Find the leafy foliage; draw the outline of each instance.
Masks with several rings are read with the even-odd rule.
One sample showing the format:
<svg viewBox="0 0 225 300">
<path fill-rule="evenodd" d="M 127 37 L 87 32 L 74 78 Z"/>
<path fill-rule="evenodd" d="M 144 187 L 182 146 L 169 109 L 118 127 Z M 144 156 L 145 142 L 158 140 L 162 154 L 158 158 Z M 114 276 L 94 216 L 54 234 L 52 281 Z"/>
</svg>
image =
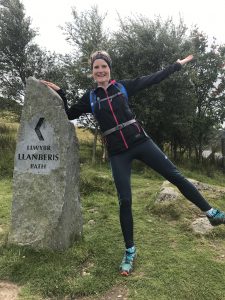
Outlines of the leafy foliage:
<svg viewBox="0 0 225 300">
<path fill-rule="evenodd" d="M 195 28 L 191 34 L 192 44 L 193 44 L 196 60 L 190 73 L 190 77 L 193 85 L 192 96 L 196 104 L 195 112 L 192 123 L 193 128 L 192 133 L 192 137 L 195 147 L 196 153 L 196 157 L 200 160 L 203 147 L 207 142 L 211 136 L 215 128 L 220 128 L 224 121 L 225 113 L 225 72 L 224 68 L 225 52 L 225 46 L 217 46 L 215 39 L 212 44 L 208 46 L 208 39 L 206 35 L 200 32 Z"/>
<path fill-rule="evenodd" d="M 4 96 L 10 99 L 18 100 L 22 101 L 23 99 L 26 82 L 26 78 L 30 76 L 40 77 L 52 68 L 52 64 L 54 60 L 54 55 L 51 55 L 45 51 L 41 50 L 38 45 L 33 42 L 34 37 L 37 35 L 37 31 L 31 28 L 31 22 L 30 18 L 25 16 L 24 6 L 20 0 L 1 0 L 0 3 L 0 77 L 1 91 Z"/>
<path fill-rule="evenodd" d="M 104 26 L 104 21 L 107 16 L 99 13 L 97 5 L 80 13 L 74 7 L 72 10 L 73 20 L 65 25 L 63 29 L 66 38 L 74 48 L 73 53 L 64 56 L 50 53 L 40 49 L 33 41 L 37 33 L 31 26 L 30 18 L 25 16 L 23 4 L 18 0 L 0 0 L 0 74 L 1 92 L 7 98 L 21 100 L 23 97 L 26 78 L 30 76 L 34 76 L 54 82 L 67 91 L 67 97 L 70 103 L 76 103 L 85 91 L 95 86 L 91 76 L 89 57 L 92 52 L 101 49 L 109 52 L 113 61 L 112 77 L 116 79 L 134 78 L 153 73 L 189 54 L 194 54 L 195 61 L 187 65 L 179 72 L 159 84 L 141 92 L 131 100 L 130 104 L 135 114 L 146 130 L 162 148 L 170 149 L 175 159 L 186 155 L 191 156 L 194 152 L 196 158 L 200 161 L 202 150 L 215 133 L 220 129 L 225 119 L 225 71 L 224 67 L 225 51 L 225 45 L 217 45 L 215 40 L 210 44 L 207 36 L 196 27 L 189 32 L 182 19 L 176 26 L 172 19 L 163 20 L 159 17 L 152 20 L 142 16 L 130 17 L 126 19 L 119 18 L 119 29 L 113 32 L 105 31 Z M 97 122 L 90 116 L 81 116 L 79 121 L 85 127 L 95 132 L 94 141 L 97 141 Z"/>
</svg>

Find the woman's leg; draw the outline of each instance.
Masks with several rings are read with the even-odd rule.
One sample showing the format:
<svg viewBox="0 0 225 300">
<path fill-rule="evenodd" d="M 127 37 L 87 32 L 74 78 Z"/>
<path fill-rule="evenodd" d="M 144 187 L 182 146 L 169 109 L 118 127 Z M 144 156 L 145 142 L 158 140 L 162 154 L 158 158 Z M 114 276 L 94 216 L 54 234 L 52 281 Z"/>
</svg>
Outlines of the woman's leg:
<svg viewBox="0 0 225 300">
<path fill-rule="evenodd" d="M 130 248 L 134 245 L 133 236 L 133 228 L 132 205 L 132 199 L 130 179 L 131 175 L 131 163 L 132 159 L 129 152 L 127 152 L 111 157 L 110 160 L 112 171 L 113 176 L 118 196 L 120 208 L 120 222 L 123 235 L 126 247 L 126 248 Z"/>
<path fill-rule="evenodd" d="M 184 196 L 198 207 L 205 212 L 211 209 L 211 207 L 207 201 L 203 197 L 192 183 L 187 180 L 177 169 L 175 166 L 150 138 L 147 142 L 143 143 L 139 149 L 139 153 L 137 158 L 145 163 L 173 184 L 178 187 L 178 188 Z"/>
</svg>

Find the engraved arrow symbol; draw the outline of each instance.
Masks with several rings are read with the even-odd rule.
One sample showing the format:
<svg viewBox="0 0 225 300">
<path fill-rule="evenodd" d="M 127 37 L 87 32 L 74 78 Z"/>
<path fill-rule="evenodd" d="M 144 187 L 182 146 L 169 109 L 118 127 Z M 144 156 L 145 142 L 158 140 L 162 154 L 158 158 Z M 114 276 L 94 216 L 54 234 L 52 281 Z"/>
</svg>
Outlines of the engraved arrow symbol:
<svg viewBox="0 0 225 300">
<path fill-rule="evenodd" d="M 43 142 L 44 139 L 42 134 L 40 130 L 40 126 L 41 127 L 44 120 L 44 118 L 40 118 L 35 128 L 35 131 L 40 141 L 41 139 Z"/>
</svg>

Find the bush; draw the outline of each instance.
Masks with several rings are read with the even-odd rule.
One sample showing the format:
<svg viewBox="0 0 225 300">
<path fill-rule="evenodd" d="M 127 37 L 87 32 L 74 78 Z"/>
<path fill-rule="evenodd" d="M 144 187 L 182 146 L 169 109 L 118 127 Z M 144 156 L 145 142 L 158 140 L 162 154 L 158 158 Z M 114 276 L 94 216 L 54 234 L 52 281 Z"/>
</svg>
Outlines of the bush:
<svg viewBox="0 0 225 300">
<path fill-rule="evenodd" d="M 18 125 L 12 124 L 6 124 L 0 123 L 0 177 L 12 177 L 14 165 L 14 157 L 16 145 L 16 136 Z"/>
<path fill-rule="evenodd" d="M 1 119 L 7 120 L 7 122 L 11 121 L 12 122 L 18 122 L 20 118 L 22 110 L 22 105 L 21 105 L 15 101 L 7 99 L 1 98 L 0 96 L 0 105 L 1 109 L 0 116 Z"/>
</svg>

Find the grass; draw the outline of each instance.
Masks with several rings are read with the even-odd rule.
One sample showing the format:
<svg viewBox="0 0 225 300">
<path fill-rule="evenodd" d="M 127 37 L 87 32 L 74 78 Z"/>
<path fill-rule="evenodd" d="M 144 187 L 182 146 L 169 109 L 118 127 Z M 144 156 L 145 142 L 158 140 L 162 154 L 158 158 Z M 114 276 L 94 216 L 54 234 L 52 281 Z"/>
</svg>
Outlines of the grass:
<svg viewBox="0 0 225 300">
<path fill-rule="evenodd" d="M 135 171 L 132 177 L 135 238 L 138 249 L 138 256 L 135 271 L 131 277 L 123 278 L 118 275 L 118 268 L 124 248 L 118 220 L 118 208 L 115 190 L 109 170 L 107 166 L 95 169 L 83 164 L 82 169 L 82 199 L 84 222 L 84 232 L 83 239 L 64 252 L 37 251 L 24 247 L 9 247 L 5 242 L 9 226 L 11 194 L 11 179 L 0 180 L 0 206 L 1 210 L 0 221 L 4 233 L 0 237 L 1 241 L 0 254 L 0 279 L 11 281 L 22 286 L 20 299 L 63 299 L 66 295 L 71 299 L 78 299 L 82 296 L 95 295 L 100 295 L 114 286 L 125 285 L 129 292 L 129 299 L 160 299 L 224 299 L 225 261 L 223 254 L 225 250 L 225 236 L 223 228 L 216 228 L 213 234 L 204 237 L 194 234 L 190 228 L 190 224 L 199 213 L 189 202 L 183 199 L 173 205 L 182 208 L 179 212 L 179 218 L 170 213 L 170 209 L 155 209 L 154 200 L 162 182 L 162 179 L 150 179 L 148 174 L 143 176 Z M 213 200 L 220 207 L 225 209 L 224 198 Z M 90 174 L 88 185 L 86 178 Z"/>
<path fill-rule="evenodd" d="M 117 197 L 108 165 L 92 166 L 88 162 L 86 155 L 91 152 L 90 144 L 84 140 L 81 144 L 83 159 L 81 166 L 81 194 L 84 223 L 83 230 L 83 238 L 65 252 L 36 251 L 27 247 L 10 246 L 6 243 L 10 222 L 10 211 L 12 195 L 12 180 L 10 176 L 2 176 L 0 180 L 0 280 L 8 280 L 21 286 L 20 300 L 42 300 L 81 299 L 86 296 L 90 299 L 97 299 L 113 287 L 123 287 L 128 290 L 128 300 L 150 300 L 191 299 L 202 300 L 213 299 L 218 300 L 225 299 L 225 227 L 215 228 L 212 233 L 202 236 L 194 233 L 191 228 L 192 221 L 201 214 L 199 210 L 183 198 L 170 204 L 155 204 L 155 199 L 163 179 L 153 171 L 143 168 L 142 164 L 134 162 L 132 178 L 134 227 L 135 239 L 138 250 L 138 257 L 133 275 L 127 278 L 120 277 L 118 273 L 118 267 L 121 261 L 124 249 L 123 240 L 119 224 Z M 181 169 L 186 176 L 208 183 L 225 185 L 224 174 L 215 172 L 213 177 L 208 177 L 201 172 Z M 225 210 L 225 197 L 215 198 L 215 195 L 209 193 L 205 195 L 213 205 Z"/>
<path fill-rule="evenodd" d="M 16 144 L 16 138 L 18 127 L 18 123 L 7 123 L 2 119 L 0 119 L 0 178 L 4 178 L 7 177 L 11 178 L 12 176 L 14 161 L 14 155 Z"/>
</svg>

